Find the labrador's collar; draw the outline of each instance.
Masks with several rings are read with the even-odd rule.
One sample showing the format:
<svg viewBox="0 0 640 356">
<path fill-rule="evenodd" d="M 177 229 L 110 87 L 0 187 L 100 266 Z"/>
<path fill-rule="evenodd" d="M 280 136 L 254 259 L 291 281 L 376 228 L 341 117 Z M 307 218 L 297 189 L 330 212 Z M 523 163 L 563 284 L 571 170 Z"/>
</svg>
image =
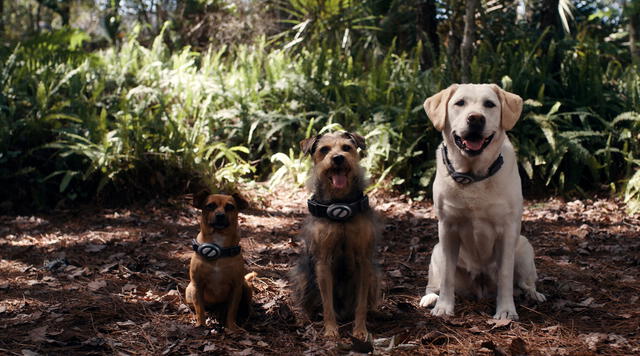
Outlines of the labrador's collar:
<svg viewBox="0 0 640 356">
<path fill-rule="evenodd" d="M 213 243 L 204 243 L 200 244 L 194 239 L 191 243 L 193 249 L 196 253 L 205 258 L 209 260 L 215 260 L 224 257 L 232 257 L 238 255 L 241 251 L 241 246 L 222 247 L 217 244 Z"/>
<path fill-rule="evenodd" d="M 370 208 L 369 203 L 368 195 L 364 195 L 355 201 L 350 203 L 333 203 L 325 204 L 319 202 L 313 197 L 307 201 L 308 209 L 312 216 L 322 218 L 326 218 L 333 221 L 344 222 L 348 220 L 359 213 L 367 211 Z"/>
<path fill-rule="evenodd" d="M 492 176 L 498 172 L 502 166 L 504 162 L 503 156 L 500 154 L 496 160 L 491 165 L 488 170 L 487 175 L 483 176 L 477 176 L 470 172 L 468 173 L 464 173 L 456 172 L 451 162 L 448 157 L 448 151 L 446 145 L 443 143 L 441 146 L 441 151 L 444 163 L 446 167 L 449 174 L 453 180 L 460 184 L 466 185 L 472 183 L 481 181 L 486 179 Z"/>
</svg>

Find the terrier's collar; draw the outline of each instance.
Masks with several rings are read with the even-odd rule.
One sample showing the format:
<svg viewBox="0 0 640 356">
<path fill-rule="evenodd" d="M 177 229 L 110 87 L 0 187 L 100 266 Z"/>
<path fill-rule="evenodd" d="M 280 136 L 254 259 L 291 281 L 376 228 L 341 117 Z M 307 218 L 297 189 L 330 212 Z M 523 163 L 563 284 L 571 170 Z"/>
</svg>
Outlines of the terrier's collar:
<svg viewBox="0 0 640 356">
<path fill-rule="evenodd" d="M 456 172 L 453 166 L 448 157 L 448 151 L 446 145 L 443 143 L 441 146 L 441 152 L 443 160 L 449 174 L 453 180 L 460 184 L 466 185 L 472 183 L 481 181 L 486 179 L 492 176 L 499 171 L 503 164 L 504 160 L 501 154 L 497 158 L 488 169 L 487 175 L 483 176 L 477 176 L 470 172 L 468 173 L 464 173 Z"/>
<path fill-rule="evenodd" d="M 370 207 L 368 197 L 367 195 L 364 195 L 355 201 L 350 203 L 338 203 L 324 204 L 319 202 L 313 197 L 308 200 L 308 209 L 312 216 L 322 218 L 327 218 L 334 221 L 344 222 L 361 212 L 367 211 Z"/>
<path fill-rule="evenodd" d="M 194 239 L 191 243 L 194 251 L 201 256 L 209 260 L 215 260 L 219 258 L 226 257 L 232 257 L 238 255 L 241 251 L 241 246 L 222 247 L 214 243 L 206 243 L 200 244 Z"/>
</svg>

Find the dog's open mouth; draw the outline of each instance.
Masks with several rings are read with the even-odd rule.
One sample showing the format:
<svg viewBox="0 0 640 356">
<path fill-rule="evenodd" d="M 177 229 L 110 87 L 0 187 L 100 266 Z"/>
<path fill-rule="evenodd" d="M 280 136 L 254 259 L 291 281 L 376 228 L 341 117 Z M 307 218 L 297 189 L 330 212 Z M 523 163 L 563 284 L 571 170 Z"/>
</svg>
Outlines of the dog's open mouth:
<svg viewBox="0 0 640 356">
<path fill-rule="evenodd" d="M 459 136 L 453 131 L 454 143 L 462 150 L 470 155 L 479 155 L 491 142 L 495 135 L 495 132 L 488 137 L 484 137 L 479 133 L 473 132 L 467 135 L 463 138 Z"/>
<path fill-rule="evenodd" d="M 211 221 L 210 220 L 209 225 L 215 229 L 220 230 L 224 229 L 230 226 L 228 219 L 224 218 L 215 218 Z"/>
<path fill-rule="evenodd" d="M 333 171 L 329 173 L 329 178 L 334 189 L 343 189 L 347 187 L 348 183 L 348 177 L 347 173 L 349 172 L 342 170 L 338 170 L 340 171 Z"/>
<path fill-rule="evenodd" d="M 216 229 L 221 230 L 227 228 L 229 225 L 229 223 L 214 223 L 210 225 Z"/>
</svg>

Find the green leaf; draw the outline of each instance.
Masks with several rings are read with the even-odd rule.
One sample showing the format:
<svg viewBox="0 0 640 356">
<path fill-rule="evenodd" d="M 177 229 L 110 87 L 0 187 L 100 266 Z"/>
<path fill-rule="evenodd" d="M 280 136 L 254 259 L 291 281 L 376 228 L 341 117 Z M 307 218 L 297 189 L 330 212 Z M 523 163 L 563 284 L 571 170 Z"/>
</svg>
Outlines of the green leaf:
<svg viewBox="0 0 640 356">
<path fill-rule="evenodd" d="M 60 184 L 59 191 L 61 193 L 65 191 L 69 184 L 71 180 L 74 176 L 78 174 L 78 172 L 76 171 L 66 171 L 64 176 Z"/>
</svg>

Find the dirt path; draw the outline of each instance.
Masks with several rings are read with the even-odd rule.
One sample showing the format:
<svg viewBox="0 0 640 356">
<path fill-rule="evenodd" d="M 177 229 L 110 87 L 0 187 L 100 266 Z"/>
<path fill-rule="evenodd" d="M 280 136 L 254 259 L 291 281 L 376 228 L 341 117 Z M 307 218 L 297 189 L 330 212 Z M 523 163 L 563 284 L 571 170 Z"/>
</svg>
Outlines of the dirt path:
<svg viewBox="0 0 640 356">
<path fill-rule="evenodd" d="M 0 354 L 19 355 L 52 354 L 116 354 L 127 355 L 198 354 L 202 353 L 239 355 L 344 354 L 362 348 L 347 337 L 352 325 L 341 327 L 341 343 L 323 341 L 320 322 L 304 322 L 290 302 L 287 274 L 300 246 L 296 236 L 305 215 L 303 192 L 283 189 L 278 194 L 262 193 L 252 197 L 255 208 L 241 215 L 244 255 L 249 269 L 259 274 L 255 281 L 255 314 L 246 327 L 247 334 L 228 335 L 211 323 L 208 328 L 195 328 L 191 311 L 184 305 L 183 294 L 188 281 L 187 268 L 191 251 L 187 243 L 196 235 L 196 211 L 184 201 L 159 202 L 125 209 L 82 209 L 31 216 L 0 216 Z M 640 354 L 640 218 L 627 216 L 619 203 L 609 200 L 563 202 L 556 200 L 527 203 L 522 231 L 534 245 L 540 281 L 537 286 L 549 299 L 542 305 L 516 300 L 521 321 L 506 323 L 492 321 L 494 301 L 458 301 L 455 317 L 447 320 L 435 319 L 417 305 L 427 281 L 427 268 L 431 249 L 437 240 L 436 223 L 430 203 L 407 203 L 405 199 L 377 195 L 371 200 L 385 220 L 385 232 L 377 253 L 385 279 L 385 296 L 379 315 L 369 320 L 369 329 L 373 334 L 376 353 L 385 354 L 543 355 Z"/>
</svg>

